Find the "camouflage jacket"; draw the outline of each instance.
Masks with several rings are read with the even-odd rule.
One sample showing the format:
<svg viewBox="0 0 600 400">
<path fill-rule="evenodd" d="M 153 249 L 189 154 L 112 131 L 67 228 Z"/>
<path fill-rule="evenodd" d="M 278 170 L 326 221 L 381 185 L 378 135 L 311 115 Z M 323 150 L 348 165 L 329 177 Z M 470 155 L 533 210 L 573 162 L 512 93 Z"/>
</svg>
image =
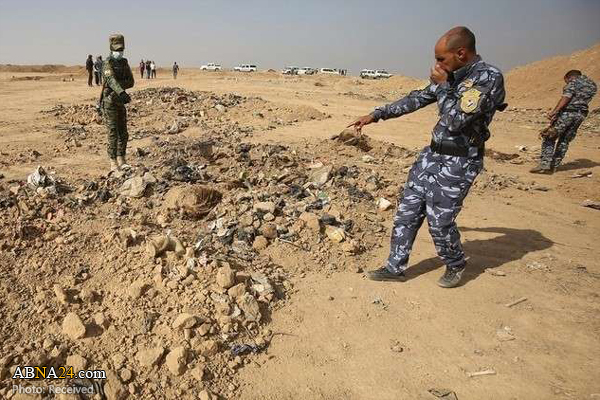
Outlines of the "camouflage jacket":
<svg viewBox="0 0 600 400">
<path fill-rule="evenodd" d="M 105 88 L 104 99 L 107 99 L 112 93 L 116 93 L 118 95 L 124 91 L 134 86 L 134 79 L 130 68 L 126 58 L 116 59 L 110 56 L 103 63 L 103 74 L 105 81 Z"/>
<path fill-rule="evenodd" d="M 597 86 L 591 79 L 584 75 L 582 75 L 570 81 L 569 81 L 563 89 L 563 96 L 571 98 L 570 99 L 569 103 L 564 107 L 562 111 L 567 112 L 579 112 L 587 115 L 588 111 L 588 105 L 597 92 Z"/>
<path fill-rule="evenodd" d="M 497 109 L 501 111 L 506 108 L 504 82 L 503 75 L 499 69 L 486 63 L 477 55 L 472 62 L 451 74 L 447 82 L 439 84 L 430 83 L 425 88 L 413 91 L 403 98 L 393 103 L 375 109 L 372 114 L 375 120 L 394 118 L 410 113 L 435 102 L 438 106 L 439 120 L 432 131 L 433 141 L 437 143 L 452 142 L 458 147 L 480 146 L 491 136 L 488 127 Z"/>
</svg>

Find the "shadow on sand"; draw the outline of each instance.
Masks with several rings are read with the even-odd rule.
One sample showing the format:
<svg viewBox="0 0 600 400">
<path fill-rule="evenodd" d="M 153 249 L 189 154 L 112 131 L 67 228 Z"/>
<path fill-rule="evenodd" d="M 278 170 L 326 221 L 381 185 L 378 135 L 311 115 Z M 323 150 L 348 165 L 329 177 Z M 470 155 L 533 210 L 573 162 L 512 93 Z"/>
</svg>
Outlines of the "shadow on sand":
<svg viewBox="0 0 600 400">
<path fill-rule="evenodd" d="M 463 248 L 467 257 L 470 257 L 460 287 L 475 279 L 487 269 L 499 267 L 507 263 L 521 259 L 528 253 L 548 249 L 555 243 L 537 231 L 529 229 L 519 229 L 499 227 L 490 227 L 488 228 L 460 228 L 460 232 L 477 232 L 497 234 L 500 235 L 490 239 L 481 239 L 469 241 L 463 240 Z M 422 261 L 406 270 L 409 280 L 439 268 L 444 265 L 438 257 L 434 257 Z"/>
</svg>

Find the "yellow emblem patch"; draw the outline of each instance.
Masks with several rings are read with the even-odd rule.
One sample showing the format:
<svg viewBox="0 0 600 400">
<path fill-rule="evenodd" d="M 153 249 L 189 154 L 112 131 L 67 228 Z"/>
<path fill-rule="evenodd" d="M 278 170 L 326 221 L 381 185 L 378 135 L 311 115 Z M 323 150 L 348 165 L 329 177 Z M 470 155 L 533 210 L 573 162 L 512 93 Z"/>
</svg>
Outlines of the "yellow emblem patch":
<svg viewBox="0 0 600 400">
<path fill-rule="evenodd" d="M 477 108 L 479 104 L 481 93 L 480 91 L 474 88 L 470 88 L 469 90 L 465 91 L 462 95 L 460 103 L 461 110 L 466 113 L 470 113 L 474 112 Z"/>
<path fill-rule="evenodd" d="M 108 69 L 105 69 L 103 73 L 104 73 L 105 76 L 111 76 L 112 74 L 112 70 L 110 68 L 106 68 Z"/>
</svg>

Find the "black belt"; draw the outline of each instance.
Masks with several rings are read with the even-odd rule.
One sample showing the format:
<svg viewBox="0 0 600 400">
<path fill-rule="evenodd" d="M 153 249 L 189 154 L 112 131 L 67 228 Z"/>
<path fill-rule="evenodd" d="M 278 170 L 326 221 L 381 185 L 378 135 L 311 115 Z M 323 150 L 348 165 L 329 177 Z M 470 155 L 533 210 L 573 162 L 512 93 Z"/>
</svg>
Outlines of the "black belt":
<svg viewBox="0 0 600 400">
<path fill-rule="evenodd" d="M 456 145 L 454 142 L 449 142 L 437 143 L 432 140 L 430 144 L 430 149 L 434 152 L 439 154 L 453 156 L 468 157 L 470 152 L 471 147 L 464 147 Z M 484 154 L 484 147 L 483 145 L 479 147 L 476 147 L 477 151 L 477 158 L 483 158 Z"/>
</svg>

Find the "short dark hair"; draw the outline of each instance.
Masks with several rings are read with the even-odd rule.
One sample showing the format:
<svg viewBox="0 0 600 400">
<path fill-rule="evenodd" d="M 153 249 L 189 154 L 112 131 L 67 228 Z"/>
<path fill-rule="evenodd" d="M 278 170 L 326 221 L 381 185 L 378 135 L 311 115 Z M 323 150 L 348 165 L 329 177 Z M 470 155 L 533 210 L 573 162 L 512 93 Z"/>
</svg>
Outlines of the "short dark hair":
<svg viewBox="0 0 600 400">
<path fill-rule="evenodd" d="M 476 39 L 474 34 L 471 30 L 466 27 L 462 26 L 457 27 L 453 28 L 446 33 L 447 41 L 447 45 L 448 49 L 453 50 L 463 47 L 472 52 L 476 52 Z"/>
<path fill-rule="evenodd" d="M 570 70 L 565 74 L 564 79 L 569 79 L 573 77 L 578 77 L 582 75 L 582 72 L 579 70 Z"/>
</svg>

